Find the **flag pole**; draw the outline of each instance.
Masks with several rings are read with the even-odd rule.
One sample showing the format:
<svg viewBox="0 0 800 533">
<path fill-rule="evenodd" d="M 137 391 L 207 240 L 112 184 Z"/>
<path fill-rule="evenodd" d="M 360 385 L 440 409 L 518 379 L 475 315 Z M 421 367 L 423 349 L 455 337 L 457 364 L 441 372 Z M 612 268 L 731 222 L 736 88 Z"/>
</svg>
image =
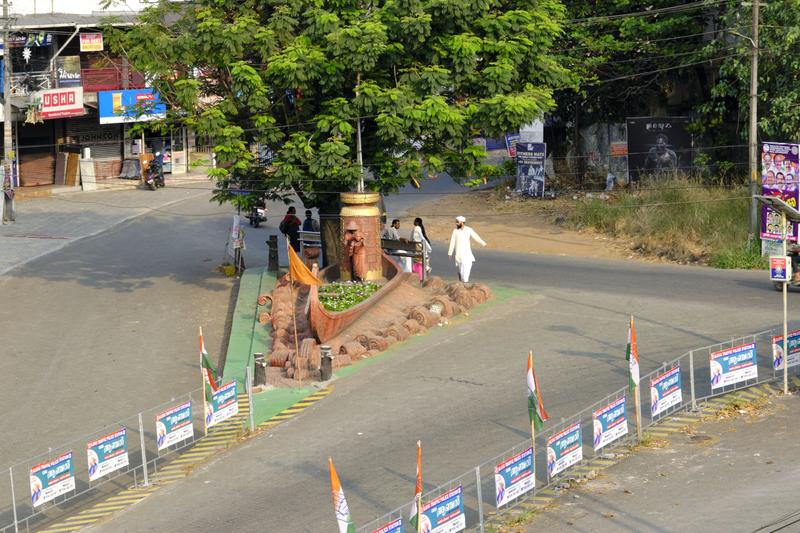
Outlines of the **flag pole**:
<svg viewBox="0 0 800 533">
<path fill-rule="evenodd" d="M 637 429 L 637 434 L 638 442 L 641 442 L 642 438 L 642 424 L 641 409 L 639 385 L 639 375 L 634 383 L 634 396 L 635 410 Z M 634 317 L 631 315 L 630 319 L 631 329 L 633 329 Z M 638 346 L 636 346 L 636 352 L 638 357 Z M 633 357 L 633 352 L 630 356 Z M 637 366 L 639 363 L 637 359 Z"/>
<path fill-rule="evenodd" d="M 203 368 L 202 337 L 202 326 L 199 326 L 199 336 L 201 343 L 200 347 L 199 352 L 201 367 L 201 393 L 203 400 L 203 410 L 202 412 L 204 432 L 204 436 L 208 436 L 208 432 L 206 420 L 206 410 L 207 406 L 206 401 L 206 376 L 205 372 Z"/>
<path fill-rule="evenodd" d="M 299 354 L 299 345 L 297 332 L 296 315 L 296 305 L 293 287 L 294 282 L 292 274 L 291 263 L 291 257 L 289 263 L 289 268 L 290 290 L 292 305 L 292 315 L 294 335 L 295 345 L 295 361 L 297 361 L 297 357 Z M 291 254 L 289 251 L 290 243 L 288 237 L 286 238 L 287 248 L 287 255 Z M 297 372 L 297 369 L 294 370 Z"/>
<path fill-rule="evenodd" d="M 421 508 L 422 493 L 422 489 L 420 486 L 420 490 L 417 494 L 417 523 L 416 527 L 417 533 L 421 533 L 421 517 L 422 513 Z M 418 454 L 422 453 L 421 452 L 421 442 L 419 439 L 417 442 L 418 450 Z M 419 467 L 421 471 L 421 464 L 418 463 L 418 467 Z"/>
<path fill-rule="evenodd" d="M 535 474 L 535 458 L 536 454 L 535 433 L 535 427 L 536 413 L 534 410 L 533 416 L 530 417 L 531 431 L 532 455 L 532 463 L 534 466 L 534 476 Z M 529 351 L 529 356 L 532 362 L 532 350 Z M 535 400 L 538 401 L 537 397 Z M 536 406 L 533 407 L 536 409 Z"/>
</svg>

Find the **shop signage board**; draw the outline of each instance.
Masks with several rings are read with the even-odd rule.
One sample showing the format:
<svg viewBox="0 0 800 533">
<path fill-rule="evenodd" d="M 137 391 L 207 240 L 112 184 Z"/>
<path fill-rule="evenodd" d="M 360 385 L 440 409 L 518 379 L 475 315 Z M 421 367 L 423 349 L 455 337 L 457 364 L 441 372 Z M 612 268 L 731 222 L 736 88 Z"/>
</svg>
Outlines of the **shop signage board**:
<svg viewBox="0 0 800 533">
<path fill-rule="evenodd" d="M 83 105 L 83 87 L 69 87 L 67 88 L 48 89 L 38 92 L 41 108 L 40 114 L 43 120 L 83 116 L 85 113 Z"/>
<path fill-rule="evenodd" d="M 79 37 L 80 41 L 80 52 L 94 52 L 103 51 L 104 47 L 103 38 L 103 34 L 95 32 L 93 33 L 80 33 Z"/>
<path fill-rule="evenodd" d="M 114 124 L 142 122 L 166 118 L 166 106 L 160 99 L 160 95 L 150 88 L 144 89 L 137 89 L 113 91 L 101 91 L 97 93 L 99 120 L 100 124 Z"/>
</svg>

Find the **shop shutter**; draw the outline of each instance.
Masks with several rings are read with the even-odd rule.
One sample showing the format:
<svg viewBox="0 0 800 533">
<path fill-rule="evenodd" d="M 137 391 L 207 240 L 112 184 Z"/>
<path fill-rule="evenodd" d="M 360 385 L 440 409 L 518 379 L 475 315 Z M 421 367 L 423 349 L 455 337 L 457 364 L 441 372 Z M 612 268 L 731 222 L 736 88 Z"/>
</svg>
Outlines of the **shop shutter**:
<svg viewBox="0 0 800 533">
<path fill-rule="evenodd" d="M 123 156 L 123 141 L 122 126 L 118 124 L 108 125 L 102 125 L 98 123 L 98 117 L 75 119 L 66 119 L 65 132 L 67 136 L 72 138 L 72 142 L 79 145 L 83 148 L 90 147 L 92 158 L 96 160 L 112 159 L 121 161 Z"/>
</svg>

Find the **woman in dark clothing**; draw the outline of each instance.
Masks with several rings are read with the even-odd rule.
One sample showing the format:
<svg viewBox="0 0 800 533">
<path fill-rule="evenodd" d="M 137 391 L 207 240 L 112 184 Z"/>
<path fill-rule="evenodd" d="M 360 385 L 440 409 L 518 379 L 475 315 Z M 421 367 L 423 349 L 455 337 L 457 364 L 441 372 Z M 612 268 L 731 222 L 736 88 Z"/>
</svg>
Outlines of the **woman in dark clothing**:
<svg viewBox="0 0 800 533">
<path fill-rule="evenodd" d="M 295 251 L 299 253 L 300 251 L 299 230 L 302 224 L 300 220 L 296 215 L 296 208 L 292 206 L 288 208 L 287 213 L 281 223 L 279 230 L 286 235 L 289 240 L 290 244 Z"/>
</svg>

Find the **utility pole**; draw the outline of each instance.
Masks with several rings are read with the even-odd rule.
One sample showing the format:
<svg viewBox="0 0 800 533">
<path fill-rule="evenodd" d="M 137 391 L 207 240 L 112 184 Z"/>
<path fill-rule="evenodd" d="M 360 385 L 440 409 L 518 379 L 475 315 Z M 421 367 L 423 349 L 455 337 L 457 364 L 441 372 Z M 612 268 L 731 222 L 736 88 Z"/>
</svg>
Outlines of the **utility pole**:
<svg viewBox="0 0 800 533">
<path fill-rule="evenodd" d="M 750 212 L 751 242 L 758 243 L 760 226 L 758 203 L 755 196 L 759 194 L 758 185 L 758 130 L 757 119 L 758 69 L 759 41 L 759 0 L 754 0 L 752 4 L 752 36 L 751 43 L 752 47 L 751 64 L 749 124 L 749 154 L 750 188 L 751 203 Z"/>
<path fill-rule="evenodd" d="M 359 180 L 357 186 L 357 192 L 362 193 L 365 191 L 363 158 L 361 133 L 361 126 L 360 113 L 357 120 L 356 138 L 357 146 L 356 145 L 357 156 L 357 160 L 359 167 Z M 356 97 L 360 96 L 358 88 L 360 84 L 360 78 L 361 80 L 360 72 L 358 72 L 357 76 L 355 92 Z"/>
<path fill-rule="evenodd" d="M 13 197 L 13 165 L 12 114 L 10 101 L 11 93 L 12 62 L 9 41 L 9 33 L 11 22 L 9 14 L 9 0 L 3 0 L 3 62 L 4 66 L 3 81 L 3 161 L 2 192 L 3 196 L 10 195 L 10 202 L 6 197 L 0 198 L 11 211 L 2 217 L 7 218 L 12 221 L 14 216 Z M 7 186 L 11 191 L 5 190 Z"/>
</svg>

